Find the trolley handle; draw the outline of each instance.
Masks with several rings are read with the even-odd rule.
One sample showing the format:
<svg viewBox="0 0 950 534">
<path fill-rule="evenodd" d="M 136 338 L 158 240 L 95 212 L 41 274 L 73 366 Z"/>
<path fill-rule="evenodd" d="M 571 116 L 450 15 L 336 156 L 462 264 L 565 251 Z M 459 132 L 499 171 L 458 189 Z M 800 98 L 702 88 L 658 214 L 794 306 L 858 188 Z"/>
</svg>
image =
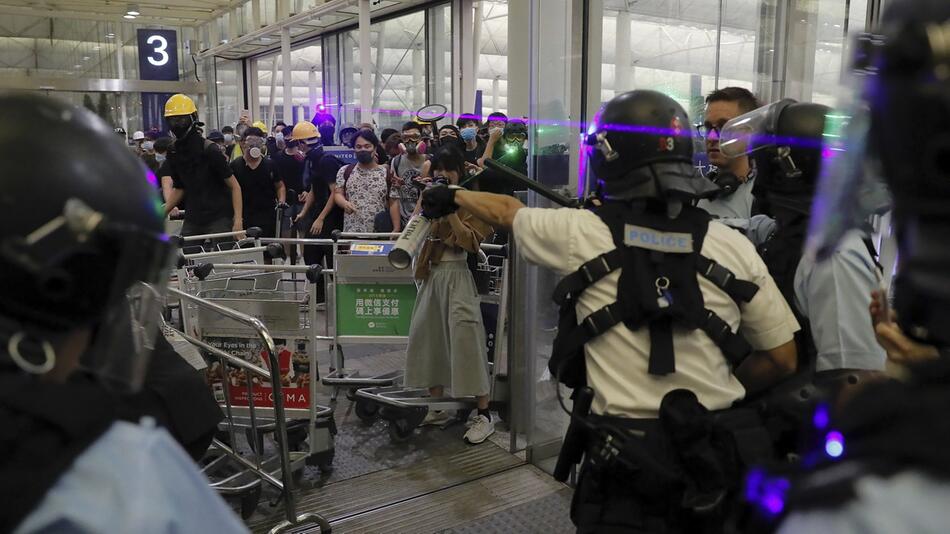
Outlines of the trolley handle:
<svg viewBox="0 0 950 534">
<path fill-rule="evenodd" d="M 396 239 L 402 234 L 399 232 L 377 233 L 368 232 L 370 233 L 346 233 L 339 230 L 334 230 L 331 234 L 332 241 L 336 242 L 342 239 L 386 239 L 391 240 Z"/>
<path fill-rule="evenodd" d="M 209 234 L 193 235 L 189 236 L 175 235 L 169 237 L 170 241 L 174 246 L 183 247 L 186 243 L 216 239 L 231 238 L 244 234 L 251 239 L 256 239 L 261 237 L 263 233 L 260 227 L 251 227 L 243 231 L 215 233 Z"/>
<path fill-rule="evenodd" d="M 508 249 L 508 245 L 502 245 L 483 243 L 480 246 L 481 250 L 489 256 L 499 256 L 507 258 L 509 250 Z"/>
<path fill-rule="evenodd" d="M 209 276 L 214 269 L 253 271 L 276 272 L 295 272 L 304 273 L 308 281 L 312 283 L 319 283 L 324 268 L 320 264 L 308 265 L 283 265 L 249 264 L 211 263 L 203 263 L 195 266 L 193 270 L 196 277 L 203 281 Z"/>
</svg>

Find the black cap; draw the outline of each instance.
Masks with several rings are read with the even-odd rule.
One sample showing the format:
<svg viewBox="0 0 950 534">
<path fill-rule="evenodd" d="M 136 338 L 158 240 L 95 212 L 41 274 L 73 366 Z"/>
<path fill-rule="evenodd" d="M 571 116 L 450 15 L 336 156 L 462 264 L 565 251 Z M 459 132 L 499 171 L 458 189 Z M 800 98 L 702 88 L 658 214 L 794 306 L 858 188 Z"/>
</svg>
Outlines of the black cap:
<svg viewBox="0 0 950 534">
<path fill-rule="evenodd" d="M 207 134 L 207 139 L 211 141 L 224 141 L 224 135 L 220 131 L 216 130 L 212 130 Z"/>
</svg>

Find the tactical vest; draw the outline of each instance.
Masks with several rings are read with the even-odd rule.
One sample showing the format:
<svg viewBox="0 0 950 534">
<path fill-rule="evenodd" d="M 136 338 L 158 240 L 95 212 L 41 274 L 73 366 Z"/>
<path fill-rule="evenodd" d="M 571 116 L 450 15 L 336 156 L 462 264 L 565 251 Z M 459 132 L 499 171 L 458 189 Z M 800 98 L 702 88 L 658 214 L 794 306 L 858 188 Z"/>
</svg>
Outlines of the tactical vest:
<svg viewBox="0 0 950 534">
<path fill-rule="evenodd" d="M 737 279 L 733 273 L 715 261 L 700 254 L 711 216 L 703 210 L 685 205 L 675 219 L 667 217 L 665 204 L 653 200 L 633 203 L 610 202 L 593 210 L 609 228 L 616 248 L 584 263 L 578 270 L 564 278 L 556 287 L 553 298 L 560 308 L 559 328 L 549 366 L 550 372 L 568 387 L 575 388 L 586 384 L 584 345 L 622 322 L 630 331 L 646 327 L 650 333 L 649 374 L 661 376 L 675 372 L 676 366 L 673 348 L 673 328 L 700 329 L 714 341 L 734 368 L 752 351 L 751 346 L 714 312 L 706 308 L 696 275 L 701 275 L 728 294 L 737 304 L 750 301 L 760 288 L 754 283 Z M 618 284 L 616 302 L 595 311 L 578 324 L 576 313 L 576 301 L 586 289 L 617 269 L 622 269 Z"/>
<path fill-rule="evenodd" d="M 114 399 L 100 386 L 87 381 L 74 381 L 64 384 L 45 383 L 16 371 L 12 373 L 0 373 L 0 478 L 3 482 L 0 486 L 0 532 L 10 532 L 38 506 L 47 492 L 73 464 L 74 460 L 98 439 L 114 422 Z"/>
</svg>

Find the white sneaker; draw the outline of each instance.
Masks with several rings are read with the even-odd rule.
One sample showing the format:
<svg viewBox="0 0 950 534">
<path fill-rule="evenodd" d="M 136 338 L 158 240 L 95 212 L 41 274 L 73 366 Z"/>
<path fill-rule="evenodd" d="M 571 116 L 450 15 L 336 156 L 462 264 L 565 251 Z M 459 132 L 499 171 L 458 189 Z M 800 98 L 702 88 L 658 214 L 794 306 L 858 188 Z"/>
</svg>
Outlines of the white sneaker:
<svg viewBox="0 0 950 534">
<path fill-rule="evenodd" d="M 490 420 L 486 417 L 482 415 L 476 415 L 471 426 L 462 438 L 470 444 L 476 444 L 481 443 L 494 433 L 494 420 Z"/>
<path fill-rule="evenodd" d="M 430 410 L 419 426 L 440 426 L 445 424 L 452 420 L 455 417 L 447 411 L 439 410 Z"/>
</svg>

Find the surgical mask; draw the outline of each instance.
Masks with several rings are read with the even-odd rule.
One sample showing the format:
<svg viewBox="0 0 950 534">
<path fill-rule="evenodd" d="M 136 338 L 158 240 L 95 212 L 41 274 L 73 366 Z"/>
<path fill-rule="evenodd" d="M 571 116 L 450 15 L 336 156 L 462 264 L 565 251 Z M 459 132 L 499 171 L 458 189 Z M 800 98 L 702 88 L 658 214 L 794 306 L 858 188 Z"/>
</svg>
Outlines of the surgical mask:
<svg viewBox="0 0 950 534">
<path fill-rule="evenodd" d="M 472 141 L 476 138 L 477 132 L 477 128 L 463 128 L 460 133 L 462 140 L 466 142 Z"/>
<path fill-rule="evenodd" d="M 234 138 L 233 134 L 227 133 L 229 134 L 224 134 L 224 138 L 225 142 L 229 143 L 233 142 Z"/>
<path fill-rule="evenodd" d="M 156 153 L 155 156 L 156 161 L 160 163 L 164 162 L 166 159 L 166 155 L 164 154 Z"/>
<path fill-rule="evenodd" d="M 153 150 L 154 144 L 150 141 L 146 141 L 142 143 L 142 146 L 143 150 L 149 151 Z"/>
<path fill-rule="evenodd" d="M 355 155 L 358 162 L 362 164 L 367 164 L 373 161 L 374 152 L 365 150 L 355 151 Z"/>
</svg>

